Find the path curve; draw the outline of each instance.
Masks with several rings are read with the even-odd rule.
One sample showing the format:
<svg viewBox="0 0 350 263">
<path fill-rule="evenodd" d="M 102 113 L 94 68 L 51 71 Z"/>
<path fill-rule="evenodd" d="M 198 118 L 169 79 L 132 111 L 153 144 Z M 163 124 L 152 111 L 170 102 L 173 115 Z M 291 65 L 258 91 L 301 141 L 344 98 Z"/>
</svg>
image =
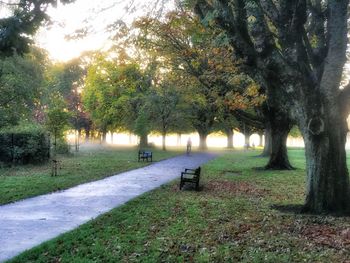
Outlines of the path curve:
<svg viewBox="0 0 350 263">
<path fill-rule="evenodd" d="M 26 250 L 38 245 L 61 234 L 71 230 L 88 221 L 142 194 L 179 177 L 181 171 L 185 168 L 194 168 L 216 157 L 216 154 L 204 153 L 196 153 L 189 156 L 184 155 L 157 162 L 148 166 L 122 173 L 96 181 L 79 185 L 69 189 L 49 194 L 39 196 L 27 199 L 10 204 L 0 206 L 0 263 L 15 256 Z"/>
</svg>

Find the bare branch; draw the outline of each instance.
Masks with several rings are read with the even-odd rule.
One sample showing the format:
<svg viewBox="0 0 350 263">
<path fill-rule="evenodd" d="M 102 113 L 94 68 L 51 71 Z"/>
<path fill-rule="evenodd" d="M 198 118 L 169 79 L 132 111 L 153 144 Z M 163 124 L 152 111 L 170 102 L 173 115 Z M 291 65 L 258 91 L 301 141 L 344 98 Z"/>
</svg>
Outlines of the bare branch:
<svg viewBox="0 0 350 263">
<path fill-rule="evenodd" d="M 276 6 L 273 2 L 272 0 L 260 0 L 261 6 L 264 11 L 264 12 L 267 16 L 275 25 L 279 23 L 279 12 Z"/>
<path fill-rule="evenodd" d="M 10 6 L 19 6 L 20 3 L 19 2 L 17 3 L 2 1 L 0 0 L 0 4 Z"/>
</svg>

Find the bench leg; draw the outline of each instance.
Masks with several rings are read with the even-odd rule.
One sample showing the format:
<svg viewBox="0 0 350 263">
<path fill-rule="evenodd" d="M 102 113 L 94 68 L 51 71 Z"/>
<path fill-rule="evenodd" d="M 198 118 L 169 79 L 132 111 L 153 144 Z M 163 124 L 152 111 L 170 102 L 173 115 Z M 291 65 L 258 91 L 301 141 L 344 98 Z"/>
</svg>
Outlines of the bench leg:
<svg viewBox="0 0 350 263">
<path fill-rule="evenodd" d="M 184 184 L 181 180 L 180 183 L 180 190 L 181 190 Z"/>
<path fill-rule="evenodd" d="M 196 182 L 196 188 L 195 186 L 196 191 L 199 191 L 199 182 Z"/>
</svg>

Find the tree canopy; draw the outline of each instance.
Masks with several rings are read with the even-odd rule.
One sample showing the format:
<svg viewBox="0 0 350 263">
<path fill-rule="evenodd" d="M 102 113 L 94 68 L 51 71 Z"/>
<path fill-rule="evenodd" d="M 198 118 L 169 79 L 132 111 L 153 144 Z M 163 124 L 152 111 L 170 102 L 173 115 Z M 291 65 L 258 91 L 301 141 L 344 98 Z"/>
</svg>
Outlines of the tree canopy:
<svg viewBox="0 0 350 263">
<path fill-rule="evenodd" d="M 1 95 L 0 100 L 0 128 L 9 125 L 17 124 L 20 119 L 31 119 L 34 110 L 39 102 L 44 82 L 44 68 L 41 59 L 43 59 L 34 52 L 23 57 L 16 55 L 0 60 L 0 91 Z"/>
<path fill-rule="evenodd" d="M 0 3 L 2 8 L 6 8 L 8 14 L 9 15 L 0 19 L 0 56 L 11 56 L 15 53 L 22 54 L 29 51 L 29 44 L 33 42 L 32 37 L 41 25 L 50 19 L 46 13 L 48 6 L 55 6 L 58 2 L 55 0 L 44 0 L 40 1 L 34 0 L 19 0 L 6 3 L 4 2 Z M 61 0 L 60 2 L 64 4 L 74 2 L 74 0 Z"/>
<path fill-rule="evenodd" d="M 206 148 L 206 137 L 214 128 L 214 124 L 219 120 L 224 119 L 217 114 L 225 112 L 219 111 L 219 107 L 234 108 L 244 108 L 253 107 L 261 104 L 264 100 L 264 96 L 259 91 L 259 86 L 253 83 L 252 78 L 249 84 L 250 86 L 246 89 L 248 75 L 243 74 L 240 70 L 240 61 L 231 60 L 232 52 L 232 47 L 226 42 L 222 42 L 223 35 L 205 28 L 197 17 L 189 11 L 181 10 L 169 12 L 163 19 L 144 17 L 134 22 L 134 27 L 141 30 L 137 40 L 137 44 L 148 52 L 155 53 L 162 58 L 163 66 L 174 72 L 185 90 L 188 89 L 185 99 L 189 105 L 188 109 L 190 113 L 192 125 L 201 136 L 201 147 Z M 226 111 L 225 115 L 229 114 L 233 119 L 232 112 Z"/>
<path fill-rule="evenodd" d="M 140 66 L 132 61 L 125 61 L 124 58 L 115 60 L 102 56 L 89 67 L 86 80 L 86 86 L 83 92 L 83 99 L 86 109 L 90 112 L 92 120 L 101 132 L 105 133 L 109 130 L 130 130 L 143 137 L 148 135 L 149 131 L 145 108 L 145 99 L 151 84 L 148 74 L 152 74 L 150 70 L 141 70 Z"/>
<path fill-rule="evenodd" d="M 314 212 L 349 211 L 350 186 L 344 148 L 347 129 L 346 117 L 349 113 L 344 100 L 349 89 L 339 90 L 343 68 L 346 58 L 348 7 L 348 0 L 308 1 L 291 1 L 287 0 L 273 1 L 241 1 L 216 1 L 196 0 L 194 4 L 194 9 L 199 16 L 213 26 L 223 29 L 234 48 L 236 56 L 243 60 L 248 70 L 267 90 L 268 100 L 286 113 L 297 122 L 305 141 L 308 179 L 305 206 L 305 210 Z M 281 126 L 288 126 L 276 115 L 274 120 L 279 122 Z"/>
</svg>

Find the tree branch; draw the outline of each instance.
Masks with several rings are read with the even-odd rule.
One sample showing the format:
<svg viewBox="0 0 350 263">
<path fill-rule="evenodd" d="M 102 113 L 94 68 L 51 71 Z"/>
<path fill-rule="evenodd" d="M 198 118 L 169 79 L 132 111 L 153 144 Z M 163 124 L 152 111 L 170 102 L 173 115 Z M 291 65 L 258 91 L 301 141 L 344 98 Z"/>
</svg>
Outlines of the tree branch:
<svg viewBox="0 0 350 263">
<path fill-rule="evenodd" d="M 4 1 L 0 1 L 0 5 L 1 4 L 9 6 L 18 6 L 21 4 L 19 3 L 9 3 Z"/>
<path fill-rule="evenodd" d="M 338 99 L 339 105 L 344 116 L 346 118 L 349 116 L 350 112 L 350 81 L 344 88 L 343 90 L 340 90 L 338 97 Z"/>
<path fill-rule="evenodd" d="M 244 16 L 237 18 L 237 14 L 243 14 L 246 12 L 242 6 L 237 7 L 236 14 L 233 11 L 227 0 L 219 0 L 214 2 L 215 6 L 209 5 L 207 1 L 203 0 L 197 0 L 195 7 L 195 11 L 203 20 L 209 15 L 214 14 L 214 8 L 219 14 L 221 14 L 212 19 L 224 30 L 227 31 L 228 35 L 230 36 L 230 40 L 236 48 L 235 52 L 236 52 L 237 57 L 246 60 L 247 64 L 254 65 L 256 64 L 256 55 L 253 43 L 251 41 L 249 35 L 245 31 L 244 27 L 238 27 L 236 24 L 237 19 L 245 20 Z M 240 5 L 244 2 L 240 0 L 234 0 L 241 2 Z"/>
<path fill-rule="evenodd" d="M 324 72 L 321 81 L 320 87 L 322 92 L 326 95 L 328 100 L 336 99 L 335 97 L 339 92 L 339 85 L 342 75 L 343 68 L 346 59 L 347 37 L 348 30 L 347 29 L 347 17 L 348 0 L 328 0 L 328 6 L 327 35 L 327 39 L 329 39 L 327 56 L 325 60 L 327 62 L 324 67 Z"/>
<path fill-rule="evenodd" d="M 275 25 L 279 24 L 279 12 L 276 6 L 273 2 L 272 0 L 260 0 L 260 3 L 262 8 L 264 12 L 267 16 Z"/>
<path fill-rule="evenodd" d="M 308 48 L 308 52 L 310 59 L 310 61 L 315 71 L 318 80 L 319 82 L 323 74 L 324 66 L 324 59 L 326 54 L 326 50 L 325 28 L 324 26 L 326 21 L 326 17 L 322 10 L 321 4 L 321 0 L 314 0 L 316 1 L 307 0 L 307 6 L 309 10 L 309 17 L 307 25 L 304 29 L 305 33 L 304 34 L 304 39 L 305 45 L 310 44 Z M 314 44 L 311 46 L 310 41 Z"/>
<path fill-rule="evenodd" d="M 265 127 L 264 122 L 265 124 L 265 120 L 264 119 L 252 114 L 242 110 L 235 110 L 233 113 L 233 114 L 237 120 L 239 120 L 245 123 L 250 126 L 252 126 L 257 129 L 263 130 Z"/>
</svg>

